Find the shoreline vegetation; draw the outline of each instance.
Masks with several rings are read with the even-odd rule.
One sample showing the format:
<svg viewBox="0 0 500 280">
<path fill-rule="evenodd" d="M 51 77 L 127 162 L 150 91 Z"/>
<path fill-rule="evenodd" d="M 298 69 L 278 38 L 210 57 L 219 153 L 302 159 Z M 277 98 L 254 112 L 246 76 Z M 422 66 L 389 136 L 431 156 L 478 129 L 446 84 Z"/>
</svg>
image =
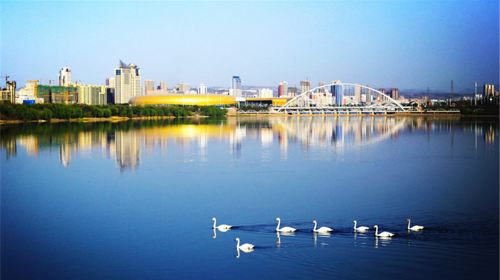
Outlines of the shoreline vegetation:
<svg viewBox="0 0 500 280">
<path fill-rule="evenodd" d="M 37 123 L 52 122 L 50 123 L 67 122 L 119 122 L 131 120 L 157 120 L 183 118 L 224 118 L 228 116 L 234 117 L 243 116 L 283 116 L 286 114 L 276 114 L 267 112 L 261 108 L 250 106 L 239 108 L 239 110 L 221 108 L 217 106 L 181 106 L 177 105 L 161 106 L 140 106 L 118 105 L 52 104 L 35 104 L 31 105 L 19 104 L 12 104 L 8 102 L 0 102 L 0 124 L 11 124 L 28 122 Z M 420 112 L 390 114 L 378 116 L 441 116 L 451 115 L 467 117 L 498 117 L 498 105 L 483 106 L 475 109 L 463 105 L 453 108 L 461 112 L 442 112 L 438 114 L 424 111 Z M 452 108 L 428 108 L 431 109 L 452 109 Z M 351 114 L 351 116 L 363 116 L 365 115 Z"/>
<path fill-rule="evenodd" d="M 36 104 L 30 105 L 5 103 L 0 103 L 0 123 L 44 122 L 94 122 L 109 121 L 114 122 L 138 119 L 139 120 L 154 119 L 193 118 L 203 118 L 207 117 L 216 118 L 226 117 L 227 109 L 221 108 L 214 106 L 140 106 L 118 105 L 95 105 L 73 104 L 69 105 L 65 104 Z"/>
</svg>

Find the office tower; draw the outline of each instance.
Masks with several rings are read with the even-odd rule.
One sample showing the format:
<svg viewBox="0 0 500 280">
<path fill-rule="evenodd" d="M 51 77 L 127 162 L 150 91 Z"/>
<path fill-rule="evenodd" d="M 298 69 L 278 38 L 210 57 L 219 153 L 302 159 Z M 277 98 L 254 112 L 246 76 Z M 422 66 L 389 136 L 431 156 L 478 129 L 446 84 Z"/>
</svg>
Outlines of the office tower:
<svg viewBox="0 0 500 280">
<path fill-rule="evenodd" d="M 369 88 L 364 88 L 365 94 L 365 103 L 368 105 L 370 105 L 372 101 L 371 90 L 367 89 Z"/>
<path fill-rule="evenodd" d="M 359 85 L 355 85 L 354 90 L 354 102 L 355 104 L 359 104 L 361 101 L 361 87 Z"/>
<path fill-rule="evenodd" d="M 144 83 L 144 94 L 146 95 L 153 94 L 154 92 L 154 81 L 152 80 L 145 80 Z"/>
<path fill-rule="evenodd" d="M 391 94 L 389 95 L 393 98 L 391 99 L 398 100 L 399 98 L 399 89 L 397 88 L 392 88 L 391 90 Z"/>
<path fill-rule="evenodd" d="M 334 81 L 332 86 L 331 87 L 331 91 L 333 96 L 335 96 L 334 101 L 335 99 L 335 104 L 339 106 L 342 105 L 343 105 L 343 88 L 339 81 Z"/>
<path fill-rule="evenodd" d="M 241 78 L 238 76 L 233 76 L 232 79 L 232 85 L 230 91 L 230 95 L 236 96 L 237 97 L 241 97 L 242 95 L 242 91 Z"/>
<path fill-rule="evenodd" d="M 278 97 L 287 96 L 288 96 L 288 83 L 286 81 L 282 81 L 279 83 L 278 90 Z"/>
<path fill-rule="evenodd" d="M 139 69 L 136 65 L 132 64 L 126 64 L 121 61 L 119 67 L 115 69 L 115 104 L 123 104 L 128 103 L 130 99 L 136 96 L 139 96 L 141 92 L 141 80 L 140 76 Z"/>
<path fill-rule="evenodd" d="M 384 88 L 380 88 L 377 90 L 385 95 L 383 95 L 378 94 L 376 100 L 377 101 L 379 102 L 387 100 L 387 97 L 385 96 L 383 96 L 388 94 L 386 94 L 386 90 Z"/>
<path fill-rule="evenodd" d="M 483 89 L 483 96 L 486 97 L 490 97 L 494 96 L 495 92 L 495 89 L 494 84 L 484 84 Z"/>
<path fill-rule="evenodd" d="M 312 88 L 311 87 L 310 81 L 306 80 L 304 80 L 300 82 L 301 93 L 303 93 L 308 91 Z"/>
<path fill-rule="evenodd" d="M 72 81 L 72 73 L 70 68 L 66 66 L 62 68 L 61 68 L 59 72 L 59 86 L 67 86 L 71 85 Z"/>
<path fill-rule="evenodd" d="M 293 97 L 297 96 L 297 87 L 295 86 L 293 87 L 289 87 L 288 90 L 288 96 Z"/>
<path fill-rule="evenodd" d="M 167 90 L 167 85 L 164 81 L 160 81 L 159 83 L 158 90 L 160 90 L 162 92 L 166 92 Z"/>
<path fill-rule="evenodd" d="M 198 94 L 207 94 L 208 90 L 207 86 L 203 84 L 200 84 L 198 88 Z"/>
</svg>

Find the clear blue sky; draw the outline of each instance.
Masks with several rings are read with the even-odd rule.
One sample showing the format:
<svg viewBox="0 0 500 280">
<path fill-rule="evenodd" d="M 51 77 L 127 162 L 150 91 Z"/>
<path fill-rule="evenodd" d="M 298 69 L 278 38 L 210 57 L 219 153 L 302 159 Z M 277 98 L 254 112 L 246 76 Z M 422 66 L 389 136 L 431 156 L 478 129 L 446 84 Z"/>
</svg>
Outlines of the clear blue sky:
<svg viewBox="0 0 500 280">
<path fill-rule="evenodd" d="M 230 86 L 232 75 L 241 75 L 243 85 L 277 85 L 280 80 L 287 80 L 292 86 L 307 77 L 314 83 L 336 79 L 367 84 L 376 87 L 396 87 L 408 89 L 450 90 L 450 80 L 454 79 L 456 91 L 473 88 L 474 81 L 499 83 L 499 0 L 485 1 L 398 1 L 242 2 L 164 2 L 110 1 L 106 2 L 88 1 L 34 2 L 1 0 L 1 75 L 8 74 L 22 85 L 27 79 L 57 80 L 57 71 L 66 64 L 73 69 L 73 79 L 88 83 L 103 84 L 106 77 L 111 76 L 120 59 L 141 66 L 142 79 L 165 80 L 170 88 L 174 83 L 187 82 L 193 86 L 203 82 L 210 86 Z"/>
</svg>

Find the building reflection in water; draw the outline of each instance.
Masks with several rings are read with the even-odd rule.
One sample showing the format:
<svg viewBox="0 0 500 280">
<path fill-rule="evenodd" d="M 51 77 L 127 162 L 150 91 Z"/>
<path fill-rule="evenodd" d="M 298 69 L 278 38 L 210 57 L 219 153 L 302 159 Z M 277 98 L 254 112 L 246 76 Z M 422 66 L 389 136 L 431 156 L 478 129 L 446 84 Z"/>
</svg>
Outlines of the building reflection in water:
<svg viewBox="0 0 500 280">
<path fill-rule="evenodd" d="M 480 142 L 490 145 L 494 144 L 498 136 L 498 121 L 486 122 L 482 120 L 474 121 L 464 121 L 459 118 L 443 119 L 433 119 L 422 117 L 321 117 L 282 117 L 229 119 L 226 121 L 214 124 L 175 124 L 155 123 L 142 126 L 140 122 L 135 126 L 125 128 L 119 124 L 108 124 L 107 129 L 98 129 L 89 124 L 79 130 L 64 128 L 58 130 L 59 133 L 37 133 L 37 128 L 34 124 L 32 134 L 26 134 L 26 129 L 16 135 L 16 126 L 0 127 L 3 133 L 0 148 L 5 152 L 7 159 L 17 154 L 19 145 L 28 156 L 37 157 L 40 149 L 49 149 L 58 148 L 61 166 L 70 167 L 71 161 L 94 150 L 99 150 L 103 157 L 116 160 L 117 167 L 122 171 L 137 169 L 141 161 L 141 154 L 147 158 L 160 154 L 164 158 L 168 157 L 167 149 L 170 145 L 173 149 L 190 150 L 193 146 L 197 147 L 195 154 L 199 161 L 207 161 L 207 150 L 211 142 L 227 143 L 230 153 L 236 159 L 240 158 L 246 140 L 261 144 L 262 161 L 270 158 L 273 144 L 277 143 L 280 148 L 280 157 L 286 160 L 290 145 L 296 146 L 307 152 L 311 150 L 338 151 L 370 145 L 389 139 L 396 140 L 401 134 L 419 131 L 427 132 L 430 138 L 431 133 L 438 132 L 449 134 L 453 146 L 453 135 L 457 132 L 474 135 L 476 150 Z"/>
</svg>

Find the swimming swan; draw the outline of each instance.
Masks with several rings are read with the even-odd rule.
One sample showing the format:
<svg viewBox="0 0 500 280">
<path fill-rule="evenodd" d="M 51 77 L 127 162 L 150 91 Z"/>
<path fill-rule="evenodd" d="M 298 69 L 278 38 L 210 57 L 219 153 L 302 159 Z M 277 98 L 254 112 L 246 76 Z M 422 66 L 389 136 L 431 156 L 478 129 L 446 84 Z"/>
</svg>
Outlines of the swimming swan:
<svg viewBox="0 0 500 280">
<path fill-rule="evenodd" d="M 353 220 L 354 226 L 354 231 L 357 232 L 363 233 L 368 231 L 370 227 L 362 226 L 357 227 L 357 221 L 355 220 Z"/>
<path fill-rule="evenodd" d="M 326 227 L 319 227 L 321 228 L 317 229 L 317 221 L 315 220 L 313 220 L 314 228 L 313 227 L 313 232 L 323 234 L 328 234 L 332 232 L 333 230 L 332 228 Z"/>
<path fill-rule="evenodd" d="M 216 226 L 216 219 L 214 216 L 212 219 L 213 223 L 213 227 L 211 228 L 216 229 L 220 230 L 218 231 L 224 232 L 229 230 L 233 227 L 230 225 L 222 224 L 218 226 Z"/>
<path fill-rule="evenodd" d="M 296 230 L 296 229 L 292 227 L 286 227 L 280 228 L 280 225 L 281 221 L 279 217 L 277 217 L 276 220 L 278 223 L 276 229 L 277 232 L 288 233 L 297 231 Z"/>
<path fill-rule="evenodd" d="M 411 220 L 409 219 L 407 219 L 408 224 L 407 229 L 410 231 L 420 231 L 424 229 L 424 227 L 419 225 L 415 225 L 410 227 Z"/>
<path fill-rule="evenodd" d="M 237 244 L 236 246 L 238 250 L 241 250 L 246 253 L 253 251 L 255 246 L 253 244 L 247 243 L 240 245 L 240 239 L 238 238 L 236 238 Z"/>
<path fill-rule="evenodd" d="M 375 231 L 376 229 L 375 234 L 376 237 L 386 238 L 390 238 L 394 236 L 394 234 L 389 232 L 384 231 L 379 234 L 378 231 L 378 225 L 374 225 Z"/>
</svg>

